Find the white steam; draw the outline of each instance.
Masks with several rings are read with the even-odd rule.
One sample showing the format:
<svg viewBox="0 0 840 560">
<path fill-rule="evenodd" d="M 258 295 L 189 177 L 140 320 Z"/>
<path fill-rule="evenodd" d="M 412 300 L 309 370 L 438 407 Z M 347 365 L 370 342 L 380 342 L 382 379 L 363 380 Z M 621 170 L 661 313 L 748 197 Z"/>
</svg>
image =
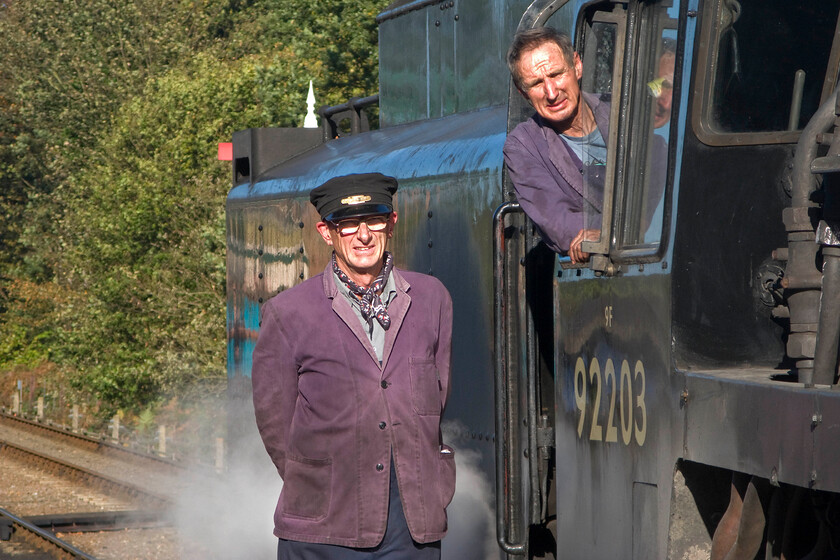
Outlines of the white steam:
<svg viewBox="0 0 840 560">
<path fill-rule="evenodd" d="M 272 560 L 276 558 L 277 540 L 273 533 L 273 514 L 282 485 L 282 481 L 258 438 L 248 438 L 256 449 L 243 451 L 239 457 L 232 457 L 229 470 L 216 478 L 203 473 L 188 473 L 176 506 L 176 522 L 182 541 L 182 560 Z M 493 475 L 481 469 L 483 451 L 468 448 L 450 435 L 467 433 L 466 429 L 453 429 L 454 423 L 448 421 L 443 431 L 447 434 L 446 441 L 455 449 L 456 469 L 456 492 L 447 510 L 449 530 L 442 544 L 442 560 L 474 560 L 497 559 L 501 557 L 495 538 Z"/>
</svg>

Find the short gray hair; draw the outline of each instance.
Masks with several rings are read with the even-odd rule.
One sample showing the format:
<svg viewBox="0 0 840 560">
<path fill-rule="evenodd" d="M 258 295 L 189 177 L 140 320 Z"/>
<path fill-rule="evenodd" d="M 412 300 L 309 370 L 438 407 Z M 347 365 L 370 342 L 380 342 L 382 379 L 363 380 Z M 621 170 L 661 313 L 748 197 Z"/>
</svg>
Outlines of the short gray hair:
<svg viewBox="0 0 840 560">
<path fill-rule="evenodd" d="M 519 61 L 524 53 L 539 47 L 546 43 L 556 44 L 561 50 L 569 66 L 574 66 L 574 47 L 568 34 L 558 31 L 551 27 L 538 27 L 531 29 L 517 32 L 507 53 L 507 63 L 515 84 L 521 90 L 523 89 L 518 67 Z"/>
</svg>

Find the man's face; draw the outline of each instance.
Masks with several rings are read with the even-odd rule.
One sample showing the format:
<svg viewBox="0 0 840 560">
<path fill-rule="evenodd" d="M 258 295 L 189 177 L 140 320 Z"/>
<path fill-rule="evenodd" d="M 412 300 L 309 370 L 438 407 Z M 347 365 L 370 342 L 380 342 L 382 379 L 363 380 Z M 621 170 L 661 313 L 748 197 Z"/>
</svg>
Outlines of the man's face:
<svg viewBox="0 0 840 560">
<path fill-rule="evenodd" d="M 658 128 L 667 124 L 670 119 L 673 89 L 673 84 L 675 64 L 675 57 L 674 53 L 666 52 L 660 57 L 657 79 L 662 80 L 661 92 L 656 99 L 656 103 L 654 109 L 654 118 L 653 122 L 654 128 Z"/>
<path fill-rule="evenodd" d="M 569 65 L 560 47 L 552 42 L 548 42 L 522 53 L 517 66 L 521 80 L 521 92 L 540 116 L 548 122 L 557 132 L 564 133 L 575 130 L 580 124 L 581 115 L 579 109 L 581 94 L 578 80 L 582 77 L 582 64 L 577 54 L 574 55 L 574 64 Z"/>
<path fill-rule="evenodd" d="M 366 217 L 362 217 L 357 231 L 350 234 L 344 234 L 333 224 L 319 221 L 316 226 L 326 243 L 334 248 L 338 266 L 359 286 L 366 287 L 374 280 L 381 270 L 388 241 L 393 234 L 393 229 L 397 219 L 397 212 L 392 212 L 387 218 L 387 224 L 385 228 L 379 231 L 372 231 L 365 222 Z"/>
</svg>

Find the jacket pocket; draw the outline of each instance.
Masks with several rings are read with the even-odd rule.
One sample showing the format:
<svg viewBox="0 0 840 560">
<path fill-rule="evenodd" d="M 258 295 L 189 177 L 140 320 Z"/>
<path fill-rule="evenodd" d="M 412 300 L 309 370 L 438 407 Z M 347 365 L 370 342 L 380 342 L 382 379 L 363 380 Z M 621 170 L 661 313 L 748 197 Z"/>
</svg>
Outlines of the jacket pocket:
<svg viewBox="0 0 840 560">
<path fill-rule="evenodd" d="M 443 508 L 447 507 L 452 501 L 455 491 L 456 475 L 455 454 L 453 449 L 449 446 L 443 445 L 440 451 L 438 464 L 439 478 L 440 483 L 439 486 Z"/>
<path fill-rule="evenodd" d="M 331 488 L 332 459 L 311 459 L 287 455 L 284 483 L 281 493 L 282 505 L 282 511 L 284 515 L 316 521 L 323 520 L 328 514 L 330 502 Z"/>
<path fill-rule="evenodd" d="M 441 407 L 440 385 L 434 359 L 409 358 L 409 371 L 413 408 L 418 415 L 440 415 Z"/>
</svg>

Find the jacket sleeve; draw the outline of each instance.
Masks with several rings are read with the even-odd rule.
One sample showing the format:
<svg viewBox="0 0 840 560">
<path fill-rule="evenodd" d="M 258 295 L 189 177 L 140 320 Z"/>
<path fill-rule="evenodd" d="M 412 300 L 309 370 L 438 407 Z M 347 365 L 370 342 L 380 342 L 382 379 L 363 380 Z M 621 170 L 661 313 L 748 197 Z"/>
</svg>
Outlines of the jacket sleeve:
<svg viewBox="0 0 840 560">
<path fill-rule="evenodd" d="M 298 371 L 292 346 L 284 330 L 276 306 L 266 304 L 257 343 L 253 352 L 252 373 L 253 399 L 257 426 L 265 446 L 281 477 L 285 476 L 285 461 L 287 450 L 289 429 L 294 413 L 298 390 Z"/>
<path fill-rule="evenodd" d="M 558 185 L 556 178 L 546 165 L 551 165 L 547 154 L 539 154 L 535 143 L 528 138 L 522 139 L 515 135 L 509 135 L 504 146 L 504 158 L 519 201 L 524 211 L 537 226 L 545 243 L 555 252 L 560 253 L 567 252 L 571 241 L 583 227 L 583 215 L 580 210 L 580 195 L 575 195 L 576 201 Z"/>
</svg>

